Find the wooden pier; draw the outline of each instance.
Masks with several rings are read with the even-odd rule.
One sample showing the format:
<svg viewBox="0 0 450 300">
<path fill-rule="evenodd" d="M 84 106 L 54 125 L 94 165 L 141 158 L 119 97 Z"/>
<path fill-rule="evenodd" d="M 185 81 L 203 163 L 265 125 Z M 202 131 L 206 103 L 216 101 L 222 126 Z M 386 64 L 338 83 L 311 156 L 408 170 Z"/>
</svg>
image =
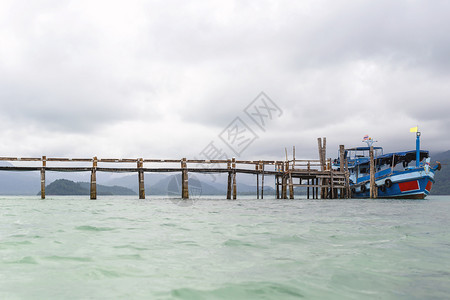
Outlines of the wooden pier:
<svg viewBox="0 0 450 300">
<path fill-rule="evenodd" d="M 251 161 L 231 159 L 225 160 L 192 160 L 184 158 L 180 159 L 146 159 L 142 158 L 132 159 L 86 158 L 49 158 L 45 156 L 37 158 L 0 157 L 0 161 L 21 162 L 33 162 L 40 166 L 0 166 L 0 171 L 40 171 L 41 185 L 41 198 L 45 200 L 45 175 L 46 171 L 59 172 L 90 172 L 90 199 L 97 199 L 97 172 L 134 172 L 138 173 L 139 199 L 145 199 L 144 173 L 181 173 L 181 198 L 189 199 L 189 173 L 224 173 L 228 174 L 226 199 L 237 199 L 236 174 L 255 174 L 257 183 L 256 190 L 257 198 L 264 199 L 264 186 L 266 177 L 271 176 L 275 177 L 276 199 L 288 199 L 287 192 L 289 188 L 289 199 L 294 199 L 295 187 L 306 187 L 306 197 L 315 199 L 336 198 L 351 198 L 347 168 L 343 158 L 343 146 L 340 147 L 341 153 L 341 165 L 339 170 L 332 170 L 331 165 L 331 159 L 326 159 L 326 138 L 318 138 L 319 160 L 295 159 L 295 147 L 290 161 L 286 152 L 286 160 L 282 161 L 257 160 Z M 136 164 L 136 167 L 117 167 L 103 166 L 107 164 Z M 60 166 L 68 163 L 82 163 L 91 165 L 82 167 L 76 166 Z M 167 167 L 174 164 L 178 164 L 178 166 Z M 261 187 L 259 180 L 261 176 Z"/>
</svg>

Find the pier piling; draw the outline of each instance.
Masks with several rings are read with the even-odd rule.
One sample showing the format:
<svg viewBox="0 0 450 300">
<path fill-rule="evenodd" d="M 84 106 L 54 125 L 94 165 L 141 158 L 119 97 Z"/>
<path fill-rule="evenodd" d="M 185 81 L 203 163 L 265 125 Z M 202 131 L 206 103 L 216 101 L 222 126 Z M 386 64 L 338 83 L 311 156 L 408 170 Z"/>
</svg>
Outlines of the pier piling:
<svg viewBox="0 0 450 300">
<path fill-rule="evenodd" d="M 182 172 L 182 197 L 183 199 L 187 199 L 189 198 L 188 179 L 188 174 L 187 167 L 186 158 L 183 158 L 181 162 Z"/>
<path fill-rule="evenodd" d="M 42 156 L 42 167 L 40 171 L 41 185 L 41 199 L 45 199 L 45 176 L 46 160 L 46 156 Z"/>
<path fill-rule="evenodd" d="M 232 173 L 233 179 L 233 200 L 236 200 L 237 198 L 236 181 L 236 160 L 233 156 L 232 160 L 232 164 L 233 174 Z"/>
<path fill-rule="evenodd" d="M 90 199 L 93 200 L 97 199 L 97 192 L 96 179 L 97 161 L 98 163 L 97 157 L 94 157 L 93 160 L 93 164 L 91 172 L 91 176 L 90 193 Z"/>
<path fill-rule="evenodd" d="M 227 199 L 230 200 L 231 200 L 232 190 L 232 175 L 231 164 L 231 160 L 229 159 L 228 158 L 227 163 L 228 178 L 227 187 Z"/>
<path fill-rule="evenodd" d="M 140 158 L 137 163 L 138 173 L 139 195 L 139 199 L 145 199 L 145 188 L 144 179 L 143 164 L 143 160 L 144 159 Z"/>
</svg>

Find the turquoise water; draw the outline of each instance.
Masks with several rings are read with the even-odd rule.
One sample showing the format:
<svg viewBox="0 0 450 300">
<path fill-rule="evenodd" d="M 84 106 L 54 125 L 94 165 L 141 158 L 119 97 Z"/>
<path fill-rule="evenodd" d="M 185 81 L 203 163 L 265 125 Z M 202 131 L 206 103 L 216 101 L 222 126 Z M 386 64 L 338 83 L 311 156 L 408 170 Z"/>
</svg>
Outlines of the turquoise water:
<svg viewBox="0 0 450 300">
<path fill-rule="evenodd" d="M 450 197 L 431 197 L 425 200 L 258 200 L 247 198 L 234 201 L 202 198 L 190 204 L 159 198 L 139 200 L 134 197 L 101 197 L 95 201 L 80 197 L 53 197 L 42 201 L 34 197 L 0 197 L 0 299 L 300 299 L 448 299 L 450 292 Z"/>
</svg>

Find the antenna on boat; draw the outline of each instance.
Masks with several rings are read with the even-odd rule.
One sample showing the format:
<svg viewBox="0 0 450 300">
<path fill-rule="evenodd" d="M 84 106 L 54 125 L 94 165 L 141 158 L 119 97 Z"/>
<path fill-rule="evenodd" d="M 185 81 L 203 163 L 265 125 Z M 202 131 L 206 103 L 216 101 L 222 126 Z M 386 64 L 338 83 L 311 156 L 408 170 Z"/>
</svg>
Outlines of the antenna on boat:
<svg viewBox="0 0 450 300">
<path fill-rule="evenodd" d="M 372 146 L 374 142 L 378 142 L 372 139 L 374 138 L 369 137 L 369 135 L 365 135 L 363 138 L 363 141 L 361 141 L 367 143 L 368 147 L 371 147 Z"/>
</svg>

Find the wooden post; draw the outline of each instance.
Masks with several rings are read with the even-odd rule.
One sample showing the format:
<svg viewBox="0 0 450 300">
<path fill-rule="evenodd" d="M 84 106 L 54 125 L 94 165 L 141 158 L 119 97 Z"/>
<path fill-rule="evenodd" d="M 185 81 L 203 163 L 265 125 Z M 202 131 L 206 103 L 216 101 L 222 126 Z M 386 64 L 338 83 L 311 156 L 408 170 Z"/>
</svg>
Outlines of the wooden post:
<svg viewBox="0 0 450 300">
<path fill-rule="evenodd" d="M 227 193 L 227 199 L 229 200 L 231 199 L 232 189 L 232 176 L 231 165 L 231 161 L 229 158 L 227 161 L 228 176 Z"/>
<path fill-rule="evenodd" d="M 369 153 L 370 157 L 370 189 L 369 193 L 370 198 L 376 198 L 376 194 L 375 189 L 376 189 L 375 180 L 375 172 L 374 155 L 373 146 L 371 146 L 370 149 Z"/>
<path fill-rule="evenodd" d="M 256 173 L 257 179 L 256 177 L 257 181 L 256 191 L 257 193 L 257 199 L 259 199 L 259 165 L 257 165 L 259 164 L 255 165 L 255 170 L 258 172 Z"/>
<path fill-rule="evenodd" d="M 334 176 L 333 176 L 334 174 L 332 170 L 330 170 L 330 177 L 331 193 L 331 199 L 333 199 L 337 198 L 335 193 L 334 182 Z"/>
<path fill-rule="evenodd" d="M 286 178 L 285 163 L 282 163 L 282 187 L 281 198 L 283 199 L 287 199 L 287 195 Z"/>
<path fill-rule="evenodd" d="M 312 198 L 315 199 L 316 199 L 315 196 L 315 187 L 312 187 Z M 314 177 L 312 180 L 312 185 L 314 185 L 315 181 Z"/>
<path fill-rule="evenodd" d="M 40 171 L 41 183 L 41 199 L 45 199 L 45 176 L 46 160 L 46 156 L 42 156 L 42 167 Z"/>
<path fill-rule="evenodd" d="M 323 165 L 324 167 L 324 165 L 322 153 L 323 152 L 322 149 L 322 139 L 320 138 L 316 139 L 318 140 L 318 150 L 319 158 L 322 172 L 323 171 L 324 171 Z"/>
<path fill-rule="evenodd" d="M 181 162 L 182 172 L 182 199 L 187 199 L 189 198 L 188 181 L 188 176 L 187 167 L 186 158 L 183 158 Z"/>
<path fill-rule="evenodd" d="M 233 156 L 232 161 L 233 177 L 233 200 L 236 200 L 237 198 L 236 180 L 236 160 Z"/>
<path fill-rule="evenodd" d="M 346 187 L 346 198 L 352 198 L 351 190 L 350 187 L 349 176 L 348 163 L 348 159 L 345 159 L 345 165 Z"/>
<path fill-rule="evenodd" d="M 318 138 L 318 146 L 319 156 L 321 167 L 321 171 L 325 171 L 326 169 L 326 137 L 323 137 L 323 141 L 321 138 Z M 325 182 L 328 180 L 324 178 L 320 178 L 321 186 L 321 192 L 320 194 L 322 199 L 324 199 L 328 198 L 328 187 L 325 187 Z"/>
<path fill-rule="evenodd" d="M 288 172 L 289 176 L 289 185 L 290 199 L 294 199 L 294 194 L 293 183 L 292 174 L 290 170 L 289 169 L 289 162 L 286 162 L 287 166 L 286 167 L 289 173 Z"/>
<path fill-rule="evenodd" d="M 292 165 L 292 169 L 295 169 L 295 146 L 293 146 L 293 158 Z"/>
<path fill-rule="evenodd" d="M 345 157 L 344 159 L 345 151 L 345 147 L 344 145 L 340 145 L 339 147 L 339 151 L 340 171 L 342 174 L 345 174 Z M 345 188 L 340 188 L 340 193 L 339 195 L 341 199 L 344 198 Z"/>
<path fill-rule="evenodd" d="M 275 176 L 276 184 L 276 199 L 280 199 L 280 193 L 279 184 L 280 186 L 279 179 L 279 175 L 277 175 Z"/>
<path fill-rule="evenodd" d="M 91 172 L 91 176 L 90 195 L 90 199 L 93 200 L 97 199 L 96 179 L 96 175 L 97 161 L 98 163 L 97 157 L 94 157 L 93 160 L 93 166 Z"/>
<path fill-rule="evenodd" d="M 323 199 L 327 199 L 328 197 L 328 191 L 329 179 L 327 178 L 321 178 L 321 187 L 322 185 L 321 192 L 321 198 Z"/>
<path fill-rule="evenodd" d="M 144 159 L 140 158 L 137 163 L 138 170 L 139 192 L 139 199 L 145 199 L 145 193 L 144 176 L 144 171 L 142 170 L 143 166 L 143 160 Z"/>
<path fill-rule="evenodd" d="M 344 145 L 340 145 L 339 147 L 340 163 L 340 172 L 344 172 L 344 159 L 345 151 L 345 147 Z"/>
<path fill-rule="evenodd" d="M 260 161 L 260 170 L 262 171 L 262 175 L 261 190 L 261 199 L 264 199 L 264 176 L 265 178 L 264 173 L 264 169 L 265 167 L 262 161 Z"/>
<path fill-rule="evenodd" d="M 307 179 L 307 199 L 310 199 L 310 179 Z"/>
<path fill-rule="evenodd" d="M 315 182 L 316 186 L 316 189 L 315 187 L 316 195 L 316 199 L 319 199 L 319 189 L 318 187 L 319 183 L 319 179 L 317 178 L 315 179 L 316 183 Z"/>
</svg>

